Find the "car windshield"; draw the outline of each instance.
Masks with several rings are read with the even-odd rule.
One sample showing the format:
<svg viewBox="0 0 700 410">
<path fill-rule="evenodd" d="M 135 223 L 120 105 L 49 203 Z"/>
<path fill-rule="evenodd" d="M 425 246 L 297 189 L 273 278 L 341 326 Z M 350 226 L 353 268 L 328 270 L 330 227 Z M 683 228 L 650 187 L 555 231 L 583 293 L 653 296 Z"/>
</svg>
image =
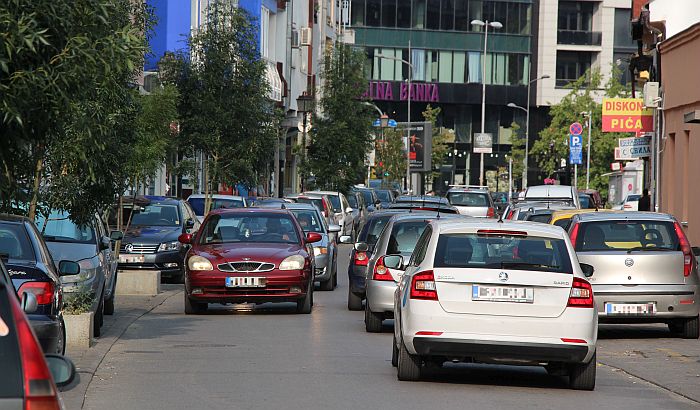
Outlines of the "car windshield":
<svg viewBox="0 0 700 410">
<path fill-rule="evenodd" d="M 347 198 L 348 202 L 351 207 L 356 209 L 359 208 L 357 198 L 355 195 L 349 195 Z"/>
<path fill-rule="evenodd" d="M 291 217 L 281 214 L 215 214 L 209 218 L 202 229 L 199 244 L 234 243 L 238 242 L 253 243 L 275 243 L 298 244 L 300 240 Z"/>
<path fill-rule="evenodd" d="M 393 225 L 387 248 L 387 254 L 401 254 L 412 253 L 419 238 L 427 226 L 428 222 L 427 220 L 420 220 L 416 221 L 411 221 L 397 222 Z"/>
<path fill-rule="evenodd" d="M 446 195 L 450 203 L 455 206 L 474 207 L 488 207 L 490 206 L 487 193 L 459 192 L 451 192 Z"/>
<path fill-rule="evenodd" d="M 391 195 L 390 191 L 386 190 L 375 190 L 375 192 L 380 201 L 385 202 L 391 202 Z"/>
<path fill-rule="evenodd" d="M 78 225 L 71 221 L 68 213 L 61 211 L 52 211 L 48 218 L 43 215 L 37 216 L 35 223 L 45 240 L 51 242 L 64 242 L 90 244 L 95 244 L 95 231 L 93 227 L 89 225 Z"/>
<path fill-rule="evenodd" d="M 13 260 L 20 261 L 35 261 L 35 254 L 31 242 L 23 225 L 14 223 L 4 223 L 0 222 L 0 256 L 8 258 L 11 263 Z"/>
<path fill-rule="evenodd" d="M 579 199 L 581 206 L 582 209 L 585 209 L 594 208 L 591 198 L 589 195 L 579 195 Z"/>
<path fill-rule="evenodd" d="M 212 201 L 211 210 L 226 208 L 244 208 L 244 203 L 242 200 L 234 199 L 213 199 Z M 189 198 L 187 201 L 191 206 L 197 216 L 205 216 L 204 210 L 205 204 L 205 198 Z"/>
<path fill-rule="evenodd" d="M 596 251 L 623 251 L 649 249 L 647 250 L 679 250 L 679 241 L 673 223 L 665 221 L 623 220 L 611 220 L 607 221 L 584 222 L 580 224 L 575 246 L 577 252 Z"/>
<path fill-rule="evenodd" d="M 367 205 L 374 205 L 375 199 L 374 199 L 371 191 L 365 190 L 363 190 L 359 192 L 362 194 L 364 201 Z"/>
<path fill-rule="evenodd" d="M 290 210 L 294 215 L 302 228 L 303 232 L 313 232 L 324 233 L 324 228 L 322 223 L 318 217 L 318 213 L 314 210 L 300 210 Z"/>
<path fill-rule="evenodd" d="M 389 220 L 393 215 L 391 214 L 383 215 L 371 218 L 367 223 L 366 227 L 362 231 L 365 235 L 364 241 L 370 246 L 375 245 L 378 239 L 380 234 L 386 225 Z M 364 239 L 361 236 L 360 240 Z"/>
<path fill-rule="evenodd" d="M 329 195 L 328 197 L 330 201 L 333 208 L 334 212 L 341 212 L 341 206 L 340 199 L 338 195 Z"/>
<path fill-rule="evenodd" d="M 628 196 L 625 202 L 628 202 L 639 201 L 641 197 L 641 195 L 628 195 Z"/>
<path fill-rule="evenodd" d="M 323 199 L 319 198 L 304 198 L 300 197 L 295 200 L 299 203 L 304 203 L 311 204 L 317 207 L 320 211 L 324 211 L 323 203 Z"/>
<path fill-rule="evenodd" d="M 439 237 L 434 262 L 435 268 L 474 268 L 524 270 L 565 273 L 573 273 L 570 257 L 564 240 L 551 238 L 532 236 L 494 235 L 481 235 L 477 233 L 458 233 L 454 234 L 444 234 Z"/>
<path fill-rule="evenodd" d="M 152 204 L 141 207 L 140 212 L 133 214 L 132 218 L 131 225 L 136 226 L 179 226 L 180 224 L 178 210 L 176 205 Z"/>
</svg>

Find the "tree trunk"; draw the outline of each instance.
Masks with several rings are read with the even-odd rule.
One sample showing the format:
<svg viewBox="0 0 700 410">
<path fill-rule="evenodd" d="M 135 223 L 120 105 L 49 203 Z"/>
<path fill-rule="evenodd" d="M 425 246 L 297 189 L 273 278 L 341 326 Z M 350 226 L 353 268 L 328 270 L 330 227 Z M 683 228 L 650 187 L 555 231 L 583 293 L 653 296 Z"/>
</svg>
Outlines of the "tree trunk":
<svg viewBox="0 0 700 410">
<path fill-rule="evenodd" d="M 29 210 L 28 217 L 33 221 L 35 220 L 37 204 L 38 203 L 39 191 L 41 180 L 43 168 L 43 152 L 37 161 L 35 169 L 34 180 L 32 192 L 32 197 Z"/>
</svg>

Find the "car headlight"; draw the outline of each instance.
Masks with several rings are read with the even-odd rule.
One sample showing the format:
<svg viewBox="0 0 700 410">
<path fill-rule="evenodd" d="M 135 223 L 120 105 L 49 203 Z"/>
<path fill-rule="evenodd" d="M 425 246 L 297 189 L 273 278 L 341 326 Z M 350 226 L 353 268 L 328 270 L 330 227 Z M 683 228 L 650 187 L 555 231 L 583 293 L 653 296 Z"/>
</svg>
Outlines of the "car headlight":
<svg viewBox="0 0 700 410">
<path fill-rule="evenodd" d="M 171 241 L 173 242 L 169 242 L 161 243 L 158 249 L 158 252 L 179 250 L 181 247 L 181 243 L 178 241 Z"/>
<path fill-rule="evenodd" d="M 188 264 L 188 268 L 192 271 L 210 271 L 214 269 L 210 261 L 202 256 L 194 255 L 189 258 L 187 262 Z"/>
<path fill-rule="evenodd" d="M 325 247 L 313 247 L 314 253 L 315 256 L 323 255 L 327 254 L 327 248 Z"/>
<path fill-rule="evenodd" d="M 279 268 L 281 270 L 299 270 L 304 268 L 305 262 L 305 258 L 300 255 L 293 255 L 286 258 L 280 263 Z"/>
<path fill-rule="evenodd" d="M 79 282 L 87 281 L 92 279 L 96 276 L 99 266 L 91 259 L 84 259 L 77 262 L 81 268 L 79 274 L 75 275 L 71 275 L 61 276 L 61 283 L 67 284 L 71 284 Z"/>
</svg>

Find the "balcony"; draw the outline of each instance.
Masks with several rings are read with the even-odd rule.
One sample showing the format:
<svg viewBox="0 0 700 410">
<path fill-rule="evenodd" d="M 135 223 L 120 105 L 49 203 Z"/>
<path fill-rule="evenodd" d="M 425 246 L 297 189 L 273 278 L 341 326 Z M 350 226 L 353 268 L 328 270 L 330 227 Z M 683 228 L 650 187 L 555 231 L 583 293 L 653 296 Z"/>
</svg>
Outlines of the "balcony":
<svg viewBox="0 0 700 410">
<path fill-rule="evenodd" d="M 557 43 L 563 45 L 586 45 L 599 46 L 601 45 L 602 33 L 600 32 L 583 31 L 565 30 L 557 30 Z"/>
</svg>

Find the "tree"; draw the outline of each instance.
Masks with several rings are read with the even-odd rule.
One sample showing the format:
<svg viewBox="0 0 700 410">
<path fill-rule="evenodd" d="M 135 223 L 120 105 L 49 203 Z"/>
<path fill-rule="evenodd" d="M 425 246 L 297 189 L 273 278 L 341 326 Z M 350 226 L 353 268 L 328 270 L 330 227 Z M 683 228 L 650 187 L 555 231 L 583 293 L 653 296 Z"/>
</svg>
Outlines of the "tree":
<svg viewBox="0 0 700 410">
<path fill-rule="evenodd" d="M 449 145 L 455 143 L 455 134 L 454 130 L 441 127 L 437 128 L 437 119 L 441 111 L 440 107 L 434 108 L 428 105 L 423 113 L 422 112 L 424 119 L 432 124 L 432 152 L 431 154 L 432 168 L 437 171 L 432 172 L 432 177 L 440 177 L 440 172 L 439 171 L 445 160 L 449 151 L 451 150 L 451 146 Z"/>
<path fill-rule="evenodd" d="M 511 149 L 510 158 L 512 158 L 512 172 L 513 186 L 519 186 L 519 181 L 521 181 L 524 167 L 525 141 L 526 135 L 519 135 L 519 131 L 521 130 L 521 126 L 514 121 L 511 125 L 512 134 L 511 139 Z M 527 161 L 530 162 L 531 158 Z"/>
<path fill-rule="evenodd" d="M 208 3 L 206 23 L 188 39 L 190 54 L 180 52 L 162 63 L 164 81 L 175 83 L 181 96 L 178 106 L 181 145 L 186 152 L 202 151 L 207 159 L 204 165 L 205 192 L 207 196 L 206 209 L 210 204 L 210 194 L 221 182 L 230 186 L 240 182 L 255 185 L 260 177 L 259 170 L 263 169 L 271 157 L 277 125 L 272 104 L 267 98 L 269 87 L 265 76 L 266 64 L 260 57 L 257 45 L 256 28 L 250 15 L 243 8 L 231 8 L 228 1 L 217 0 Z"/>
<path fill-rule="evenodd" d="M 311 131 L 311 141 L 308 147 L 308 161 L 304 164 L 305 172 L 315 177 L 316 183 L 319 187 L 347 192 L 353 184 L 364 179 L 365 168 L 364 163 L 371 141 L 370 135 L 373 115 L 370 108 L 362 102 L 361 96 L 366 87 L 366 79 L 364 75 L 364 65 L 367 57 L 363 52 L 343 43 L 337 43 L 325 56 L 323 70 L 324 88 L 320 103 L 320 110 L 313 115 L 314 126 Z"/>
<path fill-rule="evenodd" d="M 404 143 L 405 135 L 400 129 L 392 128 L 384 128 L 383 133 L 383 139 L 376 141 L 376 155 L 375 164 L 382 163 L 381 168 L 383 175 L 377 175 L 382 181 L 382 186 L 392 186 L 391 182 L 398 182 L 402 181 L 406 173 L 406 156 Z"/>
<path fill-rule="evenodd" d="M 544 175 L 552 175 L 560 166 L 559 162 L 562 158 L 568 160 L 569 151 L 568 144 L 569 124 L 577 121 L 586 126 L 582 112 L 592 111 L 593 119 L 591 130 L 591 154 L 590 187 L 601 192 L 602 197 L 606 197 L 608 184 L 607 178 L 601 175 L 607 172 L 610 163 L 614 161 L 614 148 L 617 144 L 618 138 L 631 136 L 625 133 L 602 133 L 602 104 L 596 102 L 594 98 L 603 84 L 599 71 L 593 71 L 584 75 L 576 81 L 568 85 L 572 90 L 557 104 L 552 106 L 550 110 L 551 121 L 549 126 L 539 133 L 539 138 L 531 148 L 531 155 L 537 162 Z M 628 97 L 630 93 L 629 88 L 620 84 L 616 69 L 614 67 L 610 78 L 604 87 L 603 94 L 607 97 Z M 585 176 L 587 129 L 584 128 L 584 145 L 583 166 L 578 166 L 578 189 L 585 188 Z"/>
</svg>

